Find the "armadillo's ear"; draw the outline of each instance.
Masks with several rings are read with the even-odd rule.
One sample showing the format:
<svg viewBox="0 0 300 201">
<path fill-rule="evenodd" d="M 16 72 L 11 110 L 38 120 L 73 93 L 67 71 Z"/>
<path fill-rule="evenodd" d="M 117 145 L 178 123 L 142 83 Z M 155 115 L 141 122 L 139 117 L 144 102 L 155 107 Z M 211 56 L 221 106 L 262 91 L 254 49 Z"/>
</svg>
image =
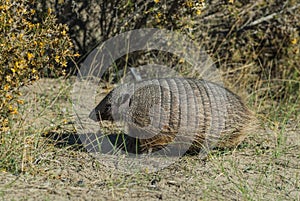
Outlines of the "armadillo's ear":
<svg viewBox="0 0 300 201">
<path fill-rule="evenodd" d="M 124 94 L 117 99 L 117 105 L 119 106 L 125 103 L 130 97 L 130 95 L 126 93 L 127 94 Z"/>
<path fill-rule="evenodd" d="M 89 118 L 95 121 L 100 121 L 99 115 L 97 115 L 97 112 L 94 108 L 89 115 Z"/>
</svg>

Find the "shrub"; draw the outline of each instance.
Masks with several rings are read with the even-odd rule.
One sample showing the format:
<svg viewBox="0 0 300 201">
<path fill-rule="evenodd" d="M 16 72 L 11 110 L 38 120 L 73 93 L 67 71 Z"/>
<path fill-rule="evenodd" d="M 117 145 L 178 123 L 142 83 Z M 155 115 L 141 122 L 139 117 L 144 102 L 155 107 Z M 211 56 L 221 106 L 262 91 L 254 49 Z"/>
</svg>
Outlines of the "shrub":
<svg viewBox="0 0 300 201">
<path fill-rule="evenodd" d="M 67 58 L 73 55 L 72 48 L 73 46 L 67 34 L 68 28 L 66 25 L 56 23 L 56 19 L 50 9 L 45 14 L 37 12 L 34 8 L 32 1 L 24 0 L 0 0 L 0 81 L 1 85 L 0 92 L 1 101 L 0 106 L 0 132 L 8 131 L 10 127 L 10 120 L 16 117 L 19 105 L 24 103 L 19 98 L 20 94 L 18 89 L 22 86 L 33 82 L 50 71 L 57 75 L 64 73 L 64 69 L 67 65 Z"/>
<path fill-rule="evenodd" d="M 47 5 L 53 8 L 61 22 L 69 24 L 71 35 L 76 43 L 76 49 L 84 56 L 98 44 L 122 32 L 134 29 L 149 27 L 161 28 L 183 33 L 204 47 L 216 62 L 216 66 L 224 72 L 224 77 L 233 87 L 247 90 L 251 94 L 255 94 L 260 97 L 278 101 L 288 101 L 291 95 L 295 100 L 299 96 L 292 92 L 299 90 L 300 85 L 299 62 L 300 50 L 299 28 L 298 23 L 300 19 L 300 7 L 297 1 L 288 1 L 284 2 L 276 0 L 247 1 L 229 0 L 182 0 L 178 1 L 172 0 L 168 1 L 154 0 L 140 1 L 142 0 L 124 1 L 110 0 L 112 1 L 92 0 L 83 2 L 78 0 L 68 1 L 40 0 L 41 9 Z M 139 66 L 135 62 L 141 61 L 148 62 L 147 57 L 140 58 L 133 54 L 125 58 L 122 63 L 115 65 L 121 68 L 125 66 Z M 175 66 L 178 60 L 174 59 L 169 62 L 169 66 Z"/>
<path fill-rule="evenodd" d="M 59 24 L 49 8 L 47 12 L 40 12 L 36 10 L 34 2 L 30 0 L 0 0 L 0 84 L 1 82 L 0 92 L 0 169 L 16 171 L 22 170 L 20 164 L 24 165 L 25 158 L 32 157 L 19 154 L 28 149 L 28 139 L 32 139 L 32 135 L 22 130 L 21 114 L 18 114 L 21 106 L 24 102 L 21 98 L 20 87 L 30 84 L 42 77 L 46 75 L 57 76 L 64 75 L 64 70 L 67 65 L 68 59 L 75 55 L 73 52 L 73 46 L 70 39 L 67 34 L 68 29 L 67 25 Z M 30 146 L 33 150 L 35 146 Z"/>
</svg>

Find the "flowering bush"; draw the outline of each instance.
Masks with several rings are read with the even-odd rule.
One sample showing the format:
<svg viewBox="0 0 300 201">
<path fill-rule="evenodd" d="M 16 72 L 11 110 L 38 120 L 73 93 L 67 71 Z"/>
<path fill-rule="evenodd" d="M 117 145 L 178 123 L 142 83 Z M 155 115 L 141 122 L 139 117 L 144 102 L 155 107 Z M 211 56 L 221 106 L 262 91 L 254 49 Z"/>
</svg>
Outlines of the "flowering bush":
<svg viewBox="0 0 300 201">
<path fill-rule="evenodd" d="M 56 23 L 56 19 L 49 8 L 47 13 L 40 13 L 34 9 L 34 2 L 27 0 L 0 0 L 0 81 L 1 85 L 0 90 L 0 133 L 10 130 L 10 121 L 16 117 L 18 113 L 18 108 L 24 101 L 19 98 L 20 96 L 19 88 L 24 85 L 30 84 L 50 71 L 56 75 L 64 74 L 64 69 L 67 65 L 67 59 L 71 56 L 76 56 L 72 50 L 73 46 L 70 39 L 67 34 L 68 28 L 66 25 Z M 2 137 L 0 135 L 0 145 Z"/>
</svg>

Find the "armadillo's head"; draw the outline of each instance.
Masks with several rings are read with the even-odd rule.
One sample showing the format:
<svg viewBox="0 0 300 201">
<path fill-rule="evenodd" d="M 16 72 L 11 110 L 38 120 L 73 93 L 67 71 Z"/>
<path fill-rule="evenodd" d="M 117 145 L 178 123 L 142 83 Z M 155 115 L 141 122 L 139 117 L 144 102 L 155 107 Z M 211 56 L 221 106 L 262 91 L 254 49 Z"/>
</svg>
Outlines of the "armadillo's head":
<svg viewBox="0 0 300 201">
<path fill-rule="evenodd" d="M 113 121 L 121 120 L 128 110 L 131 102 L 130 96 L 131 98 L 130 91 L 127 85 L 122 85 L 112 90 L 92 111 L 89 115 L 89 118 L 95 121 L 106 120 Z"/>
</svg>

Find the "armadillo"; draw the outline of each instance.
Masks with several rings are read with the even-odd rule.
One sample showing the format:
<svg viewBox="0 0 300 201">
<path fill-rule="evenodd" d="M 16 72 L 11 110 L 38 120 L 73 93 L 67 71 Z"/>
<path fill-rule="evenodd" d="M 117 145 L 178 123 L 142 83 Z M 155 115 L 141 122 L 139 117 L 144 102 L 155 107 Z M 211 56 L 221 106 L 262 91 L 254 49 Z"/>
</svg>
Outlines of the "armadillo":
<svg viewBox="0 0 300 201">
<path fill-rule="evenodd" d="M 159 78 L 144 80 L 137 82 L 123 84 L 113 89 L 95 108 L 88 116 L 95 121 L 108 120 L 113 122 L 118 121 L 125 122 L 128 128 L 126 134 L 132 137 L 127 139 L 137 139 L 140 152 L 154 151 L 167 147 L 171 147 L 177 149 L 197 151 L 209 147 L 230 147 L 238 145 L 253 128 L 254 115 L 246 106 L 243 102 L 240 97 L 224 87 L 218 84 L 206 80 L 189 78 Z"/>
</svg>

